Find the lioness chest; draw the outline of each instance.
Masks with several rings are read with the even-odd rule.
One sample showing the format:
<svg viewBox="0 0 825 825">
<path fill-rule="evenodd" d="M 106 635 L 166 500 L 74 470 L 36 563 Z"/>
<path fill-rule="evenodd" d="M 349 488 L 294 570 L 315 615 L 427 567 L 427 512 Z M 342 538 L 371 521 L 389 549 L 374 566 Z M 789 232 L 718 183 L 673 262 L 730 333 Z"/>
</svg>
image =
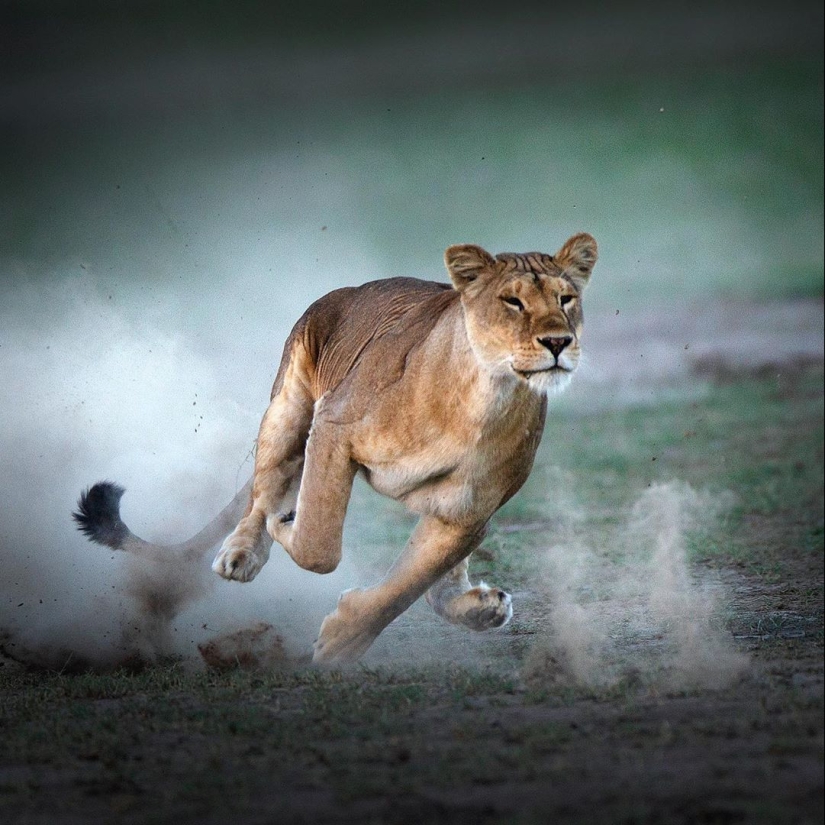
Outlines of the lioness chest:
<svg viewBox="0 0 825 825">
<path fill-rule="evenodd" d="M 460 410 L 456 411 L 453 426 L 442 428 L 429 422 L 416 422 L 419 426 L 393 428 L 389 430 L 370 429 L 354 434 L 353 455 L 361 474 L 376 491 L 401 502 L 412 512 L 453 521 L 486 519 L 523 483 L 530 471 L 543 426 L 543 406 L 540 398 L 536 402 L 521 406 L 491 422 L 461 424 Z"/>
</svg>

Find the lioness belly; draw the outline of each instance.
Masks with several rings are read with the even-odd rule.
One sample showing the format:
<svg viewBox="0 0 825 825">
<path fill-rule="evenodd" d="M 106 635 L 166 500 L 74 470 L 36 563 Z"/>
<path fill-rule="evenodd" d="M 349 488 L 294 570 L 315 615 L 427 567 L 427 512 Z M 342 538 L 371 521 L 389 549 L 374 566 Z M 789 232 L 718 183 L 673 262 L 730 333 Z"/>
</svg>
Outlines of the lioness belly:
<svg viewBox="0 0 825 825">
<path fill-rule="evenodd" d="M 361 471 L 367 482 L 378 492 L 401 502 L 413 513 L 432 515 L 449 520 L 460 518 L 472 507 L 473 499 L 472 490 L 461 475 L 453 469 L 444 469 L 423 475 L 419 472 L 396 467 L 388 468 L 365 468 Z"/>
<path fill-rule="evenodd" d="M 463 521 L 469 519 L 486 518 L 496 507 L 501 495 L 493 482 L 479 483 L 476 473 L 462 465 L 450 467 L 430 467 L 425 470 L 420 466 L 394 464 L 390 466 L 362 467 L 361 473 L 367 482 L 378 492 L 403 503 L 411 512 L 421 515 L 430 515 L 449 521 Z"/>
</svg>

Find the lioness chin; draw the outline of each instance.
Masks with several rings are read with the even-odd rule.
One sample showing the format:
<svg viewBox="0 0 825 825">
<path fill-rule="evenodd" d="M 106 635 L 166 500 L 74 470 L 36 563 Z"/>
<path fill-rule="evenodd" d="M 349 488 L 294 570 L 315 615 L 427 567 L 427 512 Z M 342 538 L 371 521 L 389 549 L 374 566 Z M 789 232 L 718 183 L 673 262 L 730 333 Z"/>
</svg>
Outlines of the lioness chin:
<svg viewBox="0 0 825 825">
<path fill-rule="evenodd" d="M 389 279 L 333 291 L 310 306 L 289 335 L 258 437 L 253 478 L 224 511 L 198 535 L 175 548 L 183 561 L 200 559 L 237 522 L 218 552 L 211 568 L 226 580 L 251 581 L 266 562 L 274 539 L 300 567 L 320 573 L 332 572 L 341 560 L 343 524 L 355 475 L 360 473 L 375 490 L 399 501 L 421 517 L 407 545 L 381 582 L 370 588 L 345 591 L 322 624 L 313 660 L 328 663 L 354 659 L 364 653 L 382 630 L 422 595 L 442 618 L 480 631 L 504 625 L 513 613 L 509 594 L 483 584 L 473 587 L 468 579 L 468 557 L 481 541 L 492 514 L 517 492 L 529 475 L 544 426 L 548 394 L 565 388 L 578 365 L 583 324 L 581 297 L 597 259 L 596 240 L 584 233 L 572 236 L 557 253 L 490 254 L 476 245 L 452 245 L 444 255 L 452 285 L 404 278 Z M 102 482 L 83 495 L 75 520 L 94 541 L 139 553 L 157 553 L 161 549 L 136 537 L 119 518 L 120 487 Z"/>
</svg>

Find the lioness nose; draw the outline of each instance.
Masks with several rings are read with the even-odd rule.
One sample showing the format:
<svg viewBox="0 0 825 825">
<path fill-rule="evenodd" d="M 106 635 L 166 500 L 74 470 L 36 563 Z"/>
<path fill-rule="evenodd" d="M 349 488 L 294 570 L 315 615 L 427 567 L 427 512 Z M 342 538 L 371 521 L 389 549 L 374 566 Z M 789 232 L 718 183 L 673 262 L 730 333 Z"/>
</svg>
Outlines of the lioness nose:
<svg viewBox="0 0 825 825">
<path fill-rule="evenodd" d="M 560 337 L 542 337 L 538 338 L 539 343 L 553 354 L 557 358 L 561 353 L 572 341 L 572 336 L 562 336 Z"/>
</svg>

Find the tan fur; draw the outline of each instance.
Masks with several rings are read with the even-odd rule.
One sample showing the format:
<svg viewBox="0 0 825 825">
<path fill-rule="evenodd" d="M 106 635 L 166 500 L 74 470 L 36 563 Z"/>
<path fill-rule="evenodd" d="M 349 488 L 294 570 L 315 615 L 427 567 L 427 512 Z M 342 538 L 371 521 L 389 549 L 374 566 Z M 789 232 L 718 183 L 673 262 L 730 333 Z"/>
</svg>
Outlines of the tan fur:
<svg viewBox="0 0 825 825">
<path fill-rule="evenodd" d="M 392 279 L 334 291 L 313 304 L 291 332 L 260 430 L 252 490 L 246 513 L 219 551 L 212 568 L 228 580 L 251 581 L 267 560 L 272 540 L 278 541 L 301 567 L 321 573 L 333 571 L 341 559 L 343 523 L 355 474 L 360 473 L 376 490 L 399 501 L 421 517 L 403 553 L 377 586 L 342 593 L 337 609 L 324 620 L 315 649 L 315 661 L 336 662 L 361 656 L 385 626 L 428 590 L 428 601 L 445 619 L 477 629 L 500 626 L 511 617 L 510 596 L 495 588 L 470 586 L 465 559 L 480 543 L 491 515 L 521 487 L 530 472 L 544 425 L 547 393 L 563 389 L 579 362 L 582 325 L 581 294 L 598 255 L 593 237 L 582 233 L 570 239 L 554 257 L 541 253 L 491 255 L 475 245 L 451 246 L 444 255 L 453 286 L 409 279 Z"/>
</svg>

